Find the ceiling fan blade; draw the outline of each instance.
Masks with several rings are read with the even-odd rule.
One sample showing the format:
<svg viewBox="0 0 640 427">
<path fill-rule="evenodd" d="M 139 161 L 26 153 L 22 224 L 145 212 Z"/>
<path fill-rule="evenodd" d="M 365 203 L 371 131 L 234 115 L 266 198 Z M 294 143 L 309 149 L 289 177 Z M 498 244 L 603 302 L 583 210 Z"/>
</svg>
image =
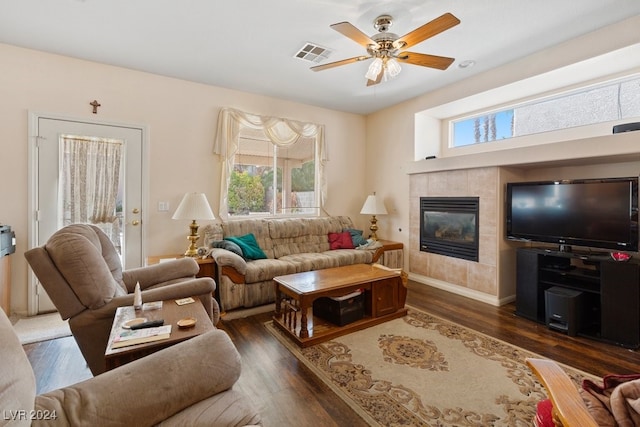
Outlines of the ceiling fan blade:
<svg viewBox="0 0 640 427">
<path fill-rule="evenodd" d="M 448 68 L 455 59 L 453 58 L 431 55 L 419 53 L 411 52 L 401 52 L 396 59 L 401 62 L 416 65 L 444 70 Z"/>
<path fill-rule="evenodd" d="M 310 69 L 314 71 L 319 71 L 339 66 L 348 64 L 365 60 L 370 59 L 370 56 L 357 56 L 359 57 L 354 57 L 333 62 L 315 66 Z"/>
<path fill-rule="evenodd" d="M 459 24 L 460 20 L 450 13 L 446 13 L 401 37 L 393 43 L 394 47 L 401 49 L 408 48 Z"/>
<path fill-rule="evenodd" d="M 366 47 L 371 44 L 375 45 L 376 43 L 367 35 L 362 32 L 357 28 L 348 22 L 341 22 L 329 26 L 335 30 L 359 44 Z"/>
<path fill-rule="evenodd" d="M 373 80 L 367 79 L 367 87 L 375 85 L 380 83 L 381 82 L 385 71 L 383 70 L 381 70 L 375 80 Z"/>
</svg>

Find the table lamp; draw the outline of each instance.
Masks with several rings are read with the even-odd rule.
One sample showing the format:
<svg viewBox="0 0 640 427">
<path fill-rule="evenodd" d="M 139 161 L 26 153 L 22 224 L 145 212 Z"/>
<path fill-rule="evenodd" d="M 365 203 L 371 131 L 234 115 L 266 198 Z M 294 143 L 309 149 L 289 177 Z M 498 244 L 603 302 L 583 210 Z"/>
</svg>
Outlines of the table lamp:
<svg viewBox="0 0 640 427">
<path fill-rule="evenodd" d="M 180 220 L 192 220 L 190 227 L 190 234 L 186 237 L 192 242 L 184 255 L 190 257 L 197 257 L 197 251 L 196 243 L 199 238 L 197 220 L 214 220 L 215 217 L 211 209 L 205 194 L 193 192 L 185 194 L 177 209 L 171 219 Z"/>
<path fill-rule="evenodd" d="M 383 215 L 388 213 L 384 204 L 381 198 L 377 198 L 374 191 L 374 194 L 368 196 L 361 210 L 360 214 L 368 214 L 372 215 L 370 228 L 371 232 L 371 238 L 374 240 L 378 240 L 377 236 L 377 232 L 378 228 L 376 215 Z"/>
</svg>

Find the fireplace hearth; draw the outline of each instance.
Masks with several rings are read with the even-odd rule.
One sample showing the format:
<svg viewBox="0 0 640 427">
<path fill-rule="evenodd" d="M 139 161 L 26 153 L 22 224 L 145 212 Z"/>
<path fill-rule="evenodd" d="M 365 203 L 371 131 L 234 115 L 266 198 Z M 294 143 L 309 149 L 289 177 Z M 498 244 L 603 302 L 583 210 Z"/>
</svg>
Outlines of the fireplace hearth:
<svg viewBox="0 0 640 427">
<path fill-rule="evenodd" d="M 478 245 L 479 223 L 478 219 L 479 197 L 420 197 L 420 251 L 427 252 L 478 262 Z"/>
</svg>

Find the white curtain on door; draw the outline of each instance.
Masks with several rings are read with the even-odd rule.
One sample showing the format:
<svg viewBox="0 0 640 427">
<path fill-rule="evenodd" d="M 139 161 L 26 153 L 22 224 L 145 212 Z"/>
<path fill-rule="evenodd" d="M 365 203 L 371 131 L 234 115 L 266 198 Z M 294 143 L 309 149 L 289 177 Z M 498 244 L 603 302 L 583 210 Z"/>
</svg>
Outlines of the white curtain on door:
<svg viewBox="0 0 640 427">
<path fill-rule="evenodd" d="M 120 169 L 124 145 L 122 141 L 100 138 L 91 138 L 72 136 L 60 136 L 62 158 L 61 160 L 60 195 L 59 218 L 63 219 L 61 226 L 77 223 L 90 223 L 99 226 L 110 238 L 119 252 L 121 252 L 120 225 L 121 220 L 116 213 L 116 207 L 119 189 Z"/>
<path fill-rule="evenodd" d="M 219 155 L 222 163 L 221 171 L 220 190 L 219 217 L 226 220 L 228 216 L 228 193 L 229 183 L 234 164 L 234 157 L 239 148 L 239 135 L 242 126 L 252 129 L 261 129 L 273 144 L 279 146 L 289 146 L 296 143 L 300 137 L 315 139 L 319 162 L 320 203 L 323 208 L 326 199 L 327 187 L 324 175 L 324 167 L 328 157 L 324 139 L 324 126 L 316 124 L 275 117 L 257 115 L 230 108 L 224 108 L 219 112 L 216 137 L 214 144 L 214 153 Z"/>
</svg>

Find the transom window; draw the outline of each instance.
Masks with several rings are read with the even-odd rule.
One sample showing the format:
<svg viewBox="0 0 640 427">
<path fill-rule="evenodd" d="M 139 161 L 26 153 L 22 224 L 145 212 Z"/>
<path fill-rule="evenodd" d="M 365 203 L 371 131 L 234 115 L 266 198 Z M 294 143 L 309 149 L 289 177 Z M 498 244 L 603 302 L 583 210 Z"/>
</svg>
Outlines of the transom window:
<svg viewBox="0 0 640 427">
<path fill-rule="evenodd" d="M 555 96 L 537 100 L 502 109 L 452 121 L 452 135 L 450 139 L 450 147 L 459 147 L 513 138 L 528 135 L 631 118 L 640 116 L 640 77 L 636 76 L 611 81 L 594 86 L 585 87 Z"/>
</svg>

